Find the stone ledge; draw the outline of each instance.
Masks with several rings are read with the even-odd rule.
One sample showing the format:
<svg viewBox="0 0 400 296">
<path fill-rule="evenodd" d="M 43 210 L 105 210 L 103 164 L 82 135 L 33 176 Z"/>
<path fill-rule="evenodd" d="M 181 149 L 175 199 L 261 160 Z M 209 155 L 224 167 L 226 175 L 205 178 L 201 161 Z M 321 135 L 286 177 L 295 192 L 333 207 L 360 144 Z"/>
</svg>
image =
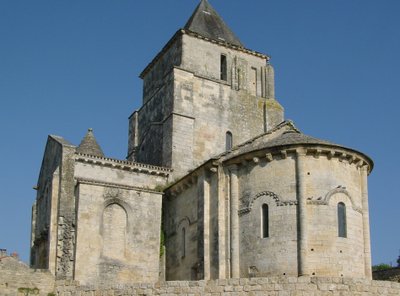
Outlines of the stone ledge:
<svg viewBox="0 0 400 296">
<path fill-rule="evenodd" d="M 168 168 L 155 166 L 151 165 L 128 161 L 102 157 L 83 154 L 76 153 L 75 161 L 85 163 L 107 167 L 119 169 L 129 171 L 148 174 L 153 175 L 158 175 L 162 176 L 167 177 L 172 173 L 172 169 Z"/>
</svg>

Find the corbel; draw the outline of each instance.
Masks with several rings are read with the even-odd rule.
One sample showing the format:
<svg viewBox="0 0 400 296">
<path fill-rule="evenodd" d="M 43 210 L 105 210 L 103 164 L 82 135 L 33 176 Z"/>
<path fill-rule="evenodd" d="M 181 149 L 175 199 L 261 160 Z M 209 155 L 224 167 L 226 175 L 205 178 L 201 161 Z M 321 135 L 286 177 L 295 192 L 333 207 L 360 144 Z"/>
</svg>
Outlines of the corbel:
<svg viewBox="0 0 400 296">
<path fill-rule="evenodd" d="M 286 159 L 287 157 L 287 151 L 285 150 L 283 150 L 280 152 L 281 154 L 282 159 Z"/>
<path fill-rule="evenodd" d="M 328 159 L 330 160 L 334 157 L 335 153 L 335 151 L 331 150 L 330 150 L 327 155 Z"/>
<path fill-rule="evenodd" d="M 359 168 L 363 167 L 364 163 L 365 162 L 361 159 L 357 162 L 356 167 Z"/>
<path fill-rule="evenodd" d="M 343 152 L 339 157 L 339 161 L 342 162 L 347 158 L 347 154 Z"/>
<path fill-rule="evenodd" d="M 320 156 L 322 152 L 322 150 L 320 149 L 316 149 L 315 152 L 314 157 L 318 159 Z"/>
</svg>

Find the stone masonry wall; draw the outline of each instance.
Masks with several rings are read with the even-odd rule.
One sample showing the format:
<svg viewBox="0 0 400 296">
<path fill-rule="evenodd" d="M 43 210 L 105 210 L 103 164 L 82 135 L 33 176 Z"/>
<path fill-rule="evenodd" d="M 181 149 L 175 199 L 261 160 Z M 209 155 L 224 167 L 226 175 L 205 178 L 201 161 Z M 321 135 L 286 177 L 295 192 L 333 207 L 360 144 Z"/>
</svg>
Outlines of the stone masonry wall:
<svg viewBox="0 0 400 296">
<path fill-rule="evenodd" d="M 46 296 L 54 291 L 54 278 L 49 271 L 31 269 L 25 264 L 21 262 L 16 258 L 9 257 L 0 258 L 0 296 L 12 296 L 16 295 L 20 296 L 25 295 L 35 295 Z M 25 294 L 29 292 L 32 294 Z"/>
<path fill-rule="evenodd" d="M 161 203 L 162 195 L 158 192 L 144 191 L 126 188 L 126 189 L 117 188 L 100 185 L 79 183 L 77 190 L 77 194 L 79 201 L 77 212 L 77 242 L 75 252 L 76 260 L 74 278 L 84 284 L 127 283 L 154 282 L 158 281 L 159 269 L 160 230 L 161 220 Z"/>
<path fill-rule="evenodd" d="M 232 279 L 228 280 L 204 281 L 200 281 L 190 282 L 186 281 L 176 282 L 169 282 L 154 284 L 137 284 L 137 285 L 98 289 L 80 286 L 76 282 L 66 281 L 61 281 L 57 282 L 56 295 L 61 296 L 73 296 L 78 295 L 82 296 L 131 295 L 166 295 L 170 296 L 181 295 L 211 295 L 215 296 L 230 295 L 234 296 L 247 295 L 280 296 L 310 296 L 317 295 L 332 296 L 339 295 L 343 296 L 372 295 L 400 295 L 400 284 L 392 282 L 360 280 L 345 278 L 289 277 L 272 277 L 270 278 Z"/>
</svg>

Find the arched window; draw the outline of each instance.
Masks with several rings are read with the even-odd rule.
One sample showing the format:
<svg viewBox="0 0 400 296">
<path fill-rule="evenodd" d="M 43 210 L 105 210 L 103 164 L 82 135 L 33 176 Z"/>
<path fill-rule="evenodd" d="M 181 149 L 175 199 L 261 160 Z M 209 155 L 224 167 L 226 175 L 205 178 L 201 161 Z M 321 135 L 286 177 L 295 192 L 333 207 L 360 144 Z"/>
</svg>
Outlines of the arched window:
<svg viewBox="0 0 400 296">
<path fill-rule="evenodd" d="M 123 207 L 118 204 L 112 204 L 107 206 L 104 210 L 103 215 L 103 255 L 110 258 L 124 260 L 125 258 L 126 233 L 127 231 L 127 215 Z"/>
<path fill-rule="evenodd" d="M 263 204 L 262 207 L 261 227 L 262 231 L 262 237 L 265 238 L 269 237 L 269 208 L 267 204 Z"/>
<path fill-rule="evenodd" d="M 180 257 L 184 258 L 186 254 L 186 232 L 185 228 L 182 228 L 181 238 L 182 242 L 182 256 Z"/>
<path fill-rule="evenodd" d="M 229 131 L 227 132 L 226 133 L 226 151 L 228 151 L 232 149 L 233 145 L 233 137 L 231 132 Z"/>
<path fill-rule="evenodd" d="M 337 207 L 338 219 L 338 236 L 341 237 L 346 238 L 347 236 L 347 231 L 346 212 L 346 207 L 344 203 L 340 202 Z"/>
</svg>

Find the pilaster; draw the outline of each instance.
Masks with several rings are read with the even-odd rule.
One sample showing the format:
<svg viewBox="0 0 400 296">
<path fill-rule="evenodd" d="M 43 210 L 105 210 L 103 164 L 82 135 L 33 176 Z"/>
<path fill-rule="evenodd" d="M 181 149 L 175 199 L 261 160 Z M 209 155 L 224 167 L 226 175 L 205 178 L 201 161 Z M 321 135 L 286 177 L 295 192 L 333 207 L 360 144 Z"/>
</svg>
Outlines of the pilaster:
<svg viewBox="0 0 400 296">
<path fill-rule="evenodd" d="M 57 245 L 57 222 L 58 212 L 59 190 L 59 182 L 60 184 L 59 175 L 59 169 L 57 168 L 53 175 L 51 189 L 50 205 L 51 207 L 50 215 L 49 244 L 49 263 L 48 268 L 50 272 L 54 275 L 56 274 L 56 265 L 57 259 L 56 255 Z"/>
<path fill-rule="evenodd" d="M 362 212 L 364 240 L 364 254 L 365 276 L 368 279 L 372 279 L 371 260 L 370 236 L 369 217 L 368 191 L 367 177 L 368 175 L 368 166 L 362 166 L 361 169 L 361 182 L 362 204 Z"/>
<path fill-rule="evenodd" d="M 234 165 L 229 168 L 230 174 L 230 235 L 231 259 L 231 278 L 240 278 L 240 263 L 239 240 L 239 218 L 238 214 L 239 208 L 239 191 L 238 176 L 237 167 L 238 166 Z"/>
<path fill-rule="evenodd" d="M 198 196 L 199 206 L 198 204 L 199 214 L 198 223 L 199 231 L 198 229 L 199 238 L 203 238 L 198 240 L 199 246 L 198 245 L 199 258 L 202 262 L 202 273 L 203 271 L 202 279 L 207 280 L 211 280 L 210 269 L 211 258 L 210 255 L 210 185 L 208 179 L 207 181 L 206 172 L 204 171 L 198 179 Z"/>
<path fill-rule="evenodd" d="M 218 199 L 218 257 L 218 279 L 227 279 L 228 270 L 227 266 L 229 262 L 227 256 L 227 246 L 228 242 L 227 235 L 227 206 L 226 197 L 224 189 L 226 185 L 225 179 L 226 175 L 221 166 L 220 166 L 216 172 L 218 177 L 217 185 L 218 195 L 216 198 Z"/>
<path fill-rule="evenodd" d="M 298 201 L 297 209 L 298 225 L 297 229 L 298 233 L 298 270 L 299 276 L 303 276 L 308 275 L 307 252 L 308 243 L 307 226 L 307 212 L 306 189 L 306 182 L 305 178 L 306 174 L 305 167 L 306 150 L 298 149 L 296 156 L 296 168 L 297 190 L 297 203 Z"/>
</svg>

